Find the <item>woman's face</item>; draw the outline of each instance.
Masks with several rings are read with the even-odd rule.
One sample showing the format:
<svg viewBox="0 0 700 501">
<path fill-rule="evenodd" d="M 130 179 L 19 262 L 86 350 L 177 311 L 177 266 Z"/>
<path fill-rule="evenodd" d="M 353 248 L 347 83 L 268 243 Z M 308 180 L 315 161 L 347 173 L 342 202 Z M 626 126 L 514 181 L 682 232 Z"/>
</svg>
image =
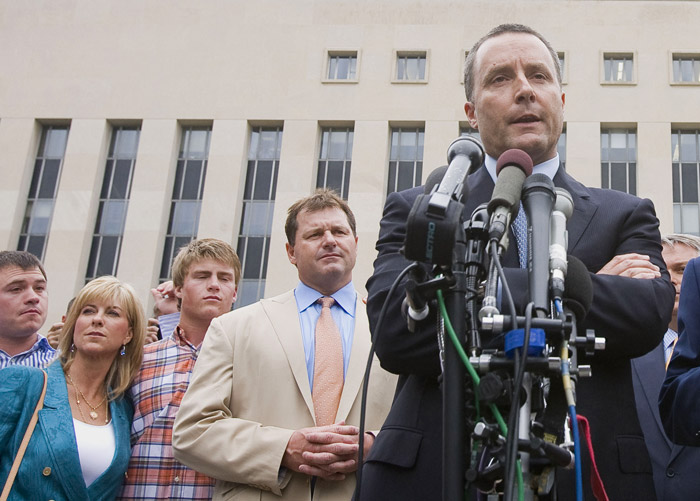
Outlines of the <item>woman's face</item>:
<svg viewBox="0 0 700 501">
<path fill-rule="evenodd" d="M 132 339 L 132 332 L 125 310 L 119 302 L 114 300 L 108 302 L 96 300 L 87 302 L 80 311 L 76 321 L 74 332 L 74 344 L 78 352 L 91 357 L 115 357 L 123 345 L 127 344 Z"/>
</svg>

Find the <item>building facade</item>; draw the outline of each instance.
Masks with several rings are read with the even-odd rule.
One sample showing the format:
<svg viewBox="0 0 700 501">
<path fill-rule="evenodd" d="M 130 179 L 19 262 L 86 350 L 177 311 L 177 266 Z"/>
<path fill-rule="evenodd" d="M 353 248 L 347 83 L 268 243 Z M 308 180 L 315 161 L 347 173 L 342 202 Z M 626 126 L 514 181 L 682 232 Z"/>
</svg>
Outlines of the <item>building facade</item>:
<svg viewBox="0 0 700 501">
<path fill-rule="evenodd" d="M 6 249 L 27 249 L 38 254 L 46 265 L 51 296 L 49 322 L 61 315 L 68 300 L 92 277 L 111 272 L 134 286 L 149 305 L 149 289 L 168 276 L 172 254 L 192 237 L 216 237 L 232 243 L 242 257 L 244 272 L 238 305 L 294 287 L 297 279 L 286 258 L 283 229 L 287 206 L 319 186 L 333 186 L 347 198 L 357 217 L 360 248 L 354 281 L 360 289 L 371 272 L 383 203 L 388 192 L 422 183 L 433 168 L 445 164 L 446 148 L 455 137 L 469 132 L 464 111 L 463 63 L 466 52 L 489 28 L 506 21 L 527 24 L 543 33 L 560 53 L 566 97 L 565 130 L 559 150 L 567 170 L 585 184 L 623 190 L 654 200 L 663 233 L 677 231 L 699 234 L 700 100 L 700 3 L 693 1 L 546 1 L 262 0 L 258 1 L 108 0 L 0 0 L 0 180 L 0 245 Z"/>
</svg>

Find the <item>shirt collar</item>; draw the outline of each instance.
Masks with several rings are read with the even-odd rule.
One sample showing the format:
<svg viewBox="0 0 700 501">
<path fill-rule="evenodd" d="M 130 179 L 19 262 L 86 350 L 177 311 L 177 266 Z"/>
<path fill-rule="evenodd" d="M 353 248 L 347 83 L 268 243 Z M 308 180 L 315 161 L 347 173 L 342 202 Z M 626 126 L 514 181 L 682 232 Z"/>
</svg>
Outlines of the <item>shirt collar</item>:
<svg viewBox="0 0 700 501">
<path fill-rule="evenodd" d="M 542 173 L 546 175 L 551 179 L 556 175 L 559 167 L 559 157 L 557 153 L 555 157 L 533 167 L 533 173 Z M 485 160 L 485 166 L 492 180 L 496 183 L 497 176 L 496 172 L 497 160 L 489 155 L 486 155 Z"/>
<path fill-rule="evenodd" d="M 188 339 L 184 330 L 179 325 L 174 329 L 172 334 L 172 338 L 175 343 L 180 346 L 189 346 L 192 350 L 197 351 L 198 348 L 191 343 Z"/>
<path fill-rule="evenodd" d="M 668 349 L 674 342 L 674 341 L 678 336 L 678 335 L 675 331 L 670 328 L 668 328 L 666 333 L 665 334 L 663 339 L 664 349 Z"/>
<path fill-rule="evenodd" d="M 354 317 L 355 313 L 356 299 L 356 292 L 351 280 L 349 283 L 331 295 L 339 306 L 348 314 Z M 323 294 L 308 286 L 302 282 L 299 282 L 295 290 L 295 294 L 300 314 L 310 306 L 314 304 Z"/>
</svg>

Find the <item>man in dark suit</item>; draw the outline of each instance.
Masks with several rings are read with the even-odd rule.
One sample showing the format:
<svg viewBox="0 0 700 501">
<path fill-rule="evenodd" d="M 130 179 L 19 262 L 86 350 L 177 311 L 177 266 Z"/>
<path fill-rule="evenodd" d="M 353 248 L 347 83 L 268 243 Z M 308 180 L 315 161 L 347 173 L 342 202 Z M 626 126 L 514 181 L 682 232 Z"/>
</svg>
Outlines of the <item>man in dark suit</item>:
<svg viewBox="0 0 700 501">
<path fill-rule="evenodd" d="M 677 313 L 683 273 L 689 260 L 700 256 L 700 237 L 680 234 L 670 234 L 662 238 L 662 255 L 676 290 L 676 300 L 674 304 L 672 318 L 662 343 L 645 355 L 632 360 L 632 373 L 636 405 L 646 444 L 650 454 L 657 497 L 659 501 L 685 500 L 695 498 L 700 490 L 700 476 L 698 472 L 700 465 L 700 448 L 674 445 L 665 434 L 659 413 L 658 398 L 665 375 L 665 368 L 668 364 L 678 337 Z"/>
<path fill-rule="evenodd" d="M 543 172 L 572 194 L 575 210 L 568 224 L 570 254 L 579 258 L 588 268 L 593 283 L 594 299 L 584 325 L 607 339 L 607 348 L 587 361 L 592 364 L 593 378 L 580 378 L 577 390 L 578 411 L 589 419 L 597 463 L 610 499 L 654 499 L 650 461 L 635 410 L 629 360 L 647 352 L 659 343 L 669 321 L 674 292 L 662 260 L 658 223 L 652 203 L 620 192 L 583 187 L 560 167 L 556 147 L 563 125 L 564 98 L 557 55 L 548 42 L 532 29 L 521 25 L 501 25 L 482 38 L 470 51 L 465 67 L 466 111 L 471 126 L 479 131 L 487 154 L 485 165 L 468 178 L 469 194 L 463 215 L 466 220 L 478 205 L 489 200 L 494 187 L 496 159 L 507 149 L 518 148 L 529 154 L 535 165 L 534 172 Z M 442 405 L 439 355 L 435 327 L 435 312 L 418 324 L 415 333 L 408 332 L 400 316 L 403 288 L 390 298 L 386 294 L 399 272 L 409 264 L 399 252 L 404 240 L 408 214 L 422 187 L 388 195 L 381 224 L 373 275 L 367 283 L 370 324 L 375 327 L 383 302 L 389 301 L 387 317 L 381 332 L 375 332 L 376 351 L 384 368 L 401 375 L 394 404 L 363 469 L 362 501 L 392 499 L 441 500 L 442 444 Z M 519 268 L 516 245 L 510 245 L 503 259 L 507 279 L 520 312 L 526 303 L 527 271 Z M 560 499 L 574 499 L 572 472 L 560 475 Z M 584 457 L 584 480 L 590 478 L 587 461 Z M 586 499 L 593 499 L 590 487 L 586 486 Z"/>
</svg>

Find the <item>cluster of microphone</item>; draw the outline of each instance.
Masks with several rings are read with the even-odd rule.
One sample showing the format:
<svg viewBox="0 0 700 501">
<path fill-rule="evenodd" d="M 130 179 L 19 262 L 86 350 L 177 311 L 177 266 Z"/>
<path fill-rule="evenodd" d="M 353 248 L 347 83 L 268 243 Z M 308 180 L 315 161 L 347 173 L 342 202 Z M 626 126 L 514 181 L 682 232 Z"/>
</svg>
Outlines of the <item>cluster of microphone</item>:
<svg viewBox="0 0 700 501">
<path fill-rule="evenodd" d="M 537 317 L 549 316 L 551 300 L 564 300 L 581 320 L 590 307 L 592 300 L 592 283 L 584 264 L 568 253 L 567 221 L 571 218 L 574 208 L 573 199 L 567 190 L 555 187 L 552 180 L 543 173 L 533 173 L 533 162 L 527 153 L 518 149 L 511 149 L 502 153 L 497 160 L 497 177 L 491 198 L 486 207 L 488 214 L 488 240 L 498 242 L 499 255 L 503 255 L 509 247 L 508 229 L 522 208 L 527 216 L 527 260 L 529 299 L 534 303 Z M 451 143 L 447 154 L 449 165 L 434 170 L 427 179 L 423 194 L 419 195 L 409 215 L 404 251 L 407 259 L 444 267 L 448 267 L 462 257 L 454 254 L 455 244 L 461 228 L 464 203 L 469 193 L 467 177 L 483 165 L 484 151 L 477 139 L 464 135 Z M 483 306 L 479 318 L 497 313 L 496 303 L 497 278 L 492 265 L 485 283 Z M 426 317 L 425 302 L 413 297 L 408 297 L 408 316 L 416 321 Z M 484 206 L 480 206 L 474 212 L 471 218 L 483 218 Z M 420 303 L 420 313 L 411 308 L 412 303 Z M 576 273 L 569 274 L 572 267 Z"/>
</svg>

